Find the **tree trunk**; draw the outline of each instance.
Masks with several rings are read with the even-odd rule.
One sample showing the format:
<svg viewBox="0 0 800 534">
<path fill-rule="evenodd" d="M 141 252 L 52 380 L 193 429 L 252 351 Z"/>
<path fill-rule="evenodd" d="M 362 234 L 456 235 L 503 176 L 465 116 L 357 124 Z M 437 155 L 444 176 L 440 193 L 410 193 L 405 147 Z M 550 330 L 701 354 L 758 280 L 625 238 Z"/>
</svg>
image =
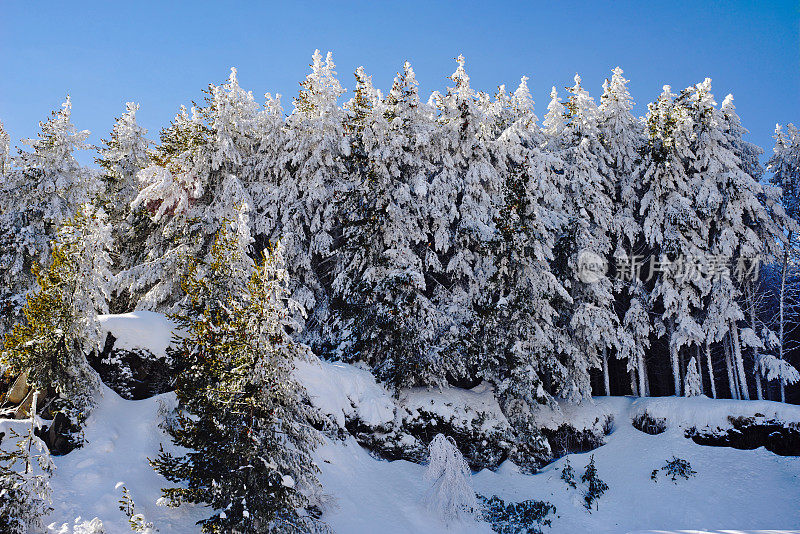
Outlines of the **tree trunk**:
<svg viewBox="0 0 800 534">
<path fill-rule="evenodd" d="M 639 391 L 639 395 L 644 397 L 649 396 L 648 386 L 647 381 L 647 371 L 645 361 L 643 355 L 638 355 L 638 367 Z"/>
<path fill-rule="evenodd" d="M 738 328 L 732 320 L 730 323 L 730 333 L 733 343 L 734 352 L 733 353 L 739 378 L 739 384 L 741 393 L 744 400 L 750 400 L 749 392 L 746 377 L 743 361 L 742 353 L 739 339 Z"/>
<path fill-rule="evenodd" d="M 672 370 L 674 382 L 674 396 L 681 396 L 680 370 L 678 350 L 674 343 L 674 322 L 671 318 L 668 323 L 670 359 L 671 357 Z"/>
<path fill-rule="evenodd" d="M 738 399 L 738 388 L 732 366 L 731 351 L 730 345 L 726 336 L 722 339 L 725 355 L 726 369 L 728 374 L 730 393 L 732 399 Z"/>
<path fill-rule="evenodd" d="M 710 342 L 706 340 L 705 345 L 705 350 L 711 389 L 712 399 L 717 397 L 715 382 L 713 367 L 712 363 L 711 346 Z"/>
<path fill-rule="evenodd" d="M 638 397 L 639 395 L 637 384 L 636 369 L 629 369 L 629 375 L 631 387 L 631 392 L 632 396 Z"/>
<path fill-rule="evenodd" d="M 761 381 L 761 374 L 760 370 L 757 369 L 755 374 L 756 392 L 758 401 L 759 400 L 763 400 L 762 386 Z"/>
<path fill-rule="evenodd" d="M 705 393 L 705 389 L 703 381 L 703 374 L 701 362 L 701 350 L 699 344 L 695 344 L 695 358 L 696 368 L 698 372 L 698 376 L 700 377 L 701 388 L 704 395 Z"/>
<path fill-rule="evenodd" d="M 603 367 L 603 373 L 605 393 L 606 396 L 610 396 L 610 384 L 608 364 L 608 354 L 607 347 L 604 346 L 602 351 Z"/>
<path fill-rule="evenodd" d="M 789 253 L 792 237 L 792 231 L 789 231 L 786 242 L 784 246 L 784 252 L 781 273 L 781 283 L 779 297 L 779 358 L 783 361 L 785 352 L 784 348 L 785 344 L 785 311 L 786 289 L 786 284 L 788 273 L 788 265 Z M 785 402 L 785 387 L 781 375 L 778 380 L 781 396 L 781 402 Z"/>
</svg>

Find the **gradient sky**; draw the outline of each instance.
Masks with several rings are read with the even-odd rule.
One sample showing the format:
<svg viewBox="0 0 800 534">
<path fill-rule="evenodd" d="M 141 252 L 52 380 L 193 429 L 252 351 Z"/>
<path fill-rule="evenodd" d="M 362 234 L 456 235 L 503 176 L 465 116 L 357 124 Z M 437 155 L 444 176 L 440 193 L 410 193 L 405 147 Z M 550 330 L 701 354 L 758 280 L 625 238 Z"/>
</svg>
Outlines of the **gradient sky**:
<svg viewBox="0 0 800 534">
<path fill-rule="evenodd" d="M 800 122 L 800 2 L 792 1 L 542 2 L 441 2 L 419 1 L 387 2 L 173 2 L 62 2 L 0 0 L 0 117 L 14 141 L 36 135 L 39 123 L 71 93 L 75 125 L 92 131 L 91 143 L 105 136 L 128 100 L 141 103 L 139 119 L 155 140 L 159 129 L 171 120 L 180 105 L 200 99 L 206 84 L 224 82 L 232 65 L 238 67 L 240 83 L 261 101 L 264 92 L 281 92 L 287 114 L 315 48 L 332 51 L 342 85 L 352 89 L 354 68 L 362 64 L 384 92 L 405 59 L 413 64 L 424 96 L 445 88 L 455 67 L 453 57 L 463 53 L 474 88 L 493 92 L 501 82 L 515 88 L 521 75 L 528 75 L 539 117 L 545 114 L 550 86 L 570 86 L 575 72 L 580 73 L 586 86 L 598 100 L 602 82 L 616 65 L 623 67 L 636 103 L 636 114 L 645 114 L 646 103 L 655 99 L 667 83 L 676 91 L 710 76 L 718 103 L 730 92 L 753 141 L 770 151 L 775 122 Z M 79 158 L 90 162 L 91 153 Z"/>
</svg>

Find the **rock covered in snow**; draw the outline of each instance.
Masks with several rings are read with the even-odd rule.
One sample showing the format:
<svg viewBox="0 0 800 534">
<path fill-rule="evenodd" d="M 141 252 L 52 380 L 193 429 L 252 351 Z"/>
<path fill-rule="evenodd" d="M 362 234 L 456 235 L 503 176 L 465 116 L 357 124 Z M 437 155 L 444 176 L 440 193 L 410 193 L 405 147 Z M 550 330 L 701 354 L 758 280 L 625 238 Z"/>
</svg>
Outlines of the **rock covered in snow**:
<svg viewBox="0 0 800 534">
<path fill-rule="evenodd" d="M 101 332 L 106 337 L 102 352 L 90 355 L 89 362 L 100 375 L 104 383 L 124 398 L 138 400 L 169 391 L 172 371 L 172 362 L 168 353 L 175 337 L 175 324 L 163 314 L 147 311 L 137 311 L 118 315 L 112 314 L 98 316 Z"/>
</svg>

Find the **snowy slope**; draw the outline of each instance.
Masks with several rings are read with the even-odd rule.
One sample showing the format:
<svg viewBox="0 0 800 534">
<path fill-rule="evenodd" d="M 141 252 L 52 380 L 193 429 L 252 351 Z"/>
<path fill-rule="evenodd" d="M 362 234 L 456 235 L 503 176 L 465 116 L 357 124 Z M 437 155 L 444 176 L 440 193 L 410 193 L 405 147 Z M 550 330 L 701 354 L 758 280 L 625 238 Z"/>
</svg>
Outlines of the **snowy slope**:
<svg viewBox="0 0 800 534">
<path fill-rule="evenodd" d="M 508 461 L 496 473 L 485 470 L 472 476 L 475 490 L 486 495 L 497 494 L 508 500 L 541 499 L 555 503 L 558 512 L 550 532 L 623 532 L 648 529 L 789 528 L 800 526 L 800 458 L 778 456 L 762 449 L 748 451 L 697 445 L 685 437 L 678 426 L 654 437 L 634 429 L 629 422 L 643 402 L 627 398 L 597 398 L 594 406 L 586 406 L 586 411 L 615 414 L 615 427 L 605 445 L 590 453 L 569 455 L 578 478 L 594 453 L 600 477 L 611 487 L 600 500 L 598 510 L 589 513 L 583 508 L 581 492 L 567 487 L 559 478 L 563 458 L 534 475 L 522 475 Z M 116 502 L 122 493 L 114 487 L 120 480 L 126 483 L 140 512 L 162 532 L 181 534 L 197 531 L 194 522 L 209 512 L 204 508 L 188 506 L 173 510 L 155 505 L 163 480 L 148 467 L 147 458 L 156 455 L 160 443 L 168 444 L 167 438 L 158 428 L 158 401 L 173 402 L 171 394 L 141 401 L 127 401 L 105 388 L 101 402 L 86 424 L 86 447 L 54 459 L 58 469 L 52 479 L 54 510 L 47 522 L 71 524 L 76 516 L 101 518 L 109 534 L 130 532 Z M 345 442 L 327 441 L 315 454 L 322 471 L 321 479 L 329 500 L 324 518 L 336 532 L 351 534 L 435 533 L 447 530 L 425 509 L 426 485 L 423 481 L 424 467 L 404 461 L 387 462 L 373 458 L 351 438 Z M 698 474 L 695 478 L 675 484 L 661 476 L 658 482 L 650 481 L 650 473 L 673 455 L 689 460 Z M 678 413 L 693 413 L 698 402 L 744 409 L 750 404 L 691 399 L 650 399 L 647 403 L 671 402 Z M 450 532 L 491 532 L 484 523 L 451 527 Z"/>
<path fill-rule="evenodd" d="M 78 515 L 85 519 L 100 517 L 108 534 L 131 533 L 127 519 L 117 506 L 123 492 L 114 486 L 123 481 L 134 500 L 137 513 L 141 513 L 163 533 L 181 534 L 198 532 L 195 522 L 207 512 L 203 507 L 184 506 L 177 510 L 155 505 L 165 481 L 151 469 L 146 459 L 156 457 L 162 442 L 167 450 L 171 450 L 169 438 L 160 429 L 159 402 L 174 403 L 174 394 L 166 394 L 140 401 L 125 400 L 104 386 L 101 399 L 84 426 L 86 445 L 64 456 L 52 458 L 57 468 L 51 481 L 54 511 L 46 522 L 59 526 L 66 522 L 71 524 Z"/>
<path fill-rule="evenodd" d="M 522 475 L 510 461 L 505 463 L 495 472 L 484 470 L 472 476 L 475 490 L 487 496 L 496 494 L 509 501 L 532 499 L 551 501 L 558 509 L 550 533 L 606 532 L 611 533 L 644 530 L 797 528 L 800 524 L 800 458 L 778 456 L 762 448 L 750 451 L 698 445 L 684 437 L 684 430 L 692 427 L 729 428 L 729 415 L 800 422 L 800 407 L 767 401 L 738 401 L 697 398 L 658 398 L 598 397 L 591 403 L 544 408 L 536 415 L 540 426 L 555 429 L 568 420 L 574 428 L 591 428 L 613 417 L 614 425 L 603 446 L 589 453 L 568 455 L 578 480 L 593 453 L 600 476 L 610 487 L 591 514 L 584 509 L 580 487 L 572 489 L 559 479 L 564 457 L 534 475 Z M 72 525 L 76 517 L 101 519 L 108 534 L 131 532 L 117 502 L 122 495 L 117 483 L 126 483 L 137 509 L 163 533 L 181 534 L 199 531 L 194 522 L 211 514 L 207 508 L 186 506 L 176 510 L 156 505 L 165 481 L 150 468 L 147 459 L 157 455 L 160 445 L 171 448 L 168 437 L 160 429 L 159 404 L 174 404 L 174 395 L 166 394 L 140 401 L 125 400 L 104 386 L 99 403 L 84 426 L 86 446 L 54 460 L 57 468 L 52 480 L 54 509 L 47 521 L 57 529 L 64 523 Z M 328 498 L 323 519 L 338 533 L 424 534 L 448 531 L 425 507 L 428 488 L 423 479 L 424 466 L 405 461 L 388 462 L 374 458 L 352 438 L 342 441 L 326 440 L 316 453 L 322 483 Z M 500 425 L 507 423 L 487 385 L 470 390 L 443 389 L 403 391 L 397 400 L 367 371 L 347 364 L 324 362 L 314 358 L 297 364 L 296 377 L 304 384 L 314 404 L 341 428 L 347 418 L 355 417 L 375 427 L 423 409 L 458 418 L 471 418 L 476 410 Z M 140 313 L 101 317 L 104 328 L 118 338 L 117 345 L 163 353 L 170 341 L 172 324 L 161 314 Z M 674 455 L 689 461 L 698 476 L 674 484 L 662 475 L 656 483 L 649 475 Z M 667 420 L 667 431 L 655 436 L 638 431 L 631 424 L 632 418 L 646 411 L 650 416 Z M 485 523 L 454 526 L 448 532 L 483 533 L 492 532 Z M 21 423 L 0 420 L 0 428 Z"/>
</svg>

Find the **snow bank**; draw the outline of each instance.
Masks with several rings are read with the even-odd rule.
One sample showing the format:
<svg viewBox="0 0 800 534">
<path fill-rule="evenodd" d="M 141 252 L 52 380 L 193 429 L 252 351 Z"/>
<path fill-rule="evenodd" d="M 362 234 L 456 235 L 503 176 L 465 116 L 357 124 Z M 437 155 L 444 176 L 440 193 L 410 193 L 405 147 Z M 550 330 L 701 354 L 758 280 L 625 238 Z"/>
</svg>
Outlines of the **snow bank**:
<svg viewBox="0 0 800 534">
<path fill-rule="evenodd" d="M 405 417 L 415 418 L 422 412 L 432 413 L 454 425 L 465 427 L 477 424 L 486 431 L 496 427 L 510 427 L 496 399 L 493 387 L 489 384 L 484 382 L 478 386 L 470 390 L 458 388 L 414 388 L 402 391 L 400 395 L 399 403 L 409 414 Z"/>
<path fill-rule="evenodd" d="M 711 399 L 704 396 L 695 397 L 669 397 L 639 398 L 632 402 L 631 417 L 636 417 L 646 412 L 651 417 L 665 420 L 668 427 L 693 428 L 714 428 L 725 429 L 733 427 L 729 419 L 742 417 L 765 421 L 770 420 L 800 424 L 800 406 L 771 401 L 741 401 L 726 399 Z"/>
<path fill-rule="evenodd" d="M 299 360 L 295 362 L 295 377 L 306 389 L 313 405 L 324 414 L 332 417 L 340 428 L 344 428 L 347 419 L 357 419 L 372 427 L 380 427 L 393 423 L 395 414 L 395 407 L 391 394 L 381 385 L 376 382 L 374 376 L 368 371 L 345 363 L 322 361 L 311 353 L 308 360 Z"/>
<path fill-rule="evenodd" d="M 595 432 L 602 431 L 607 421 L 613 421 L 615 414 L 629 404 L 630 400 L 624 397 L 596 397 L 576 405 L 561 401 L 552 406 L 540 405 L 534 408 L 533 414 L 537 425 L 542 429 L 556 430 L 563 425 L 568 425 L 578 431 L 590 431 Z"/>
<path fill-rule="evenodd" d="M 97 317 L 103 333 L 111 333 L 116 339 L 114 347 L 118 349 L 130 350 L 143 349 L 147 350 L 158 357 L 165 357 L 167 348 L 171 345 L 173 333 L 176 329 L 176 324 L 163 314 L 147 311 L 137 311 L 129 313 L 101 315 Z"/>
</svg>

